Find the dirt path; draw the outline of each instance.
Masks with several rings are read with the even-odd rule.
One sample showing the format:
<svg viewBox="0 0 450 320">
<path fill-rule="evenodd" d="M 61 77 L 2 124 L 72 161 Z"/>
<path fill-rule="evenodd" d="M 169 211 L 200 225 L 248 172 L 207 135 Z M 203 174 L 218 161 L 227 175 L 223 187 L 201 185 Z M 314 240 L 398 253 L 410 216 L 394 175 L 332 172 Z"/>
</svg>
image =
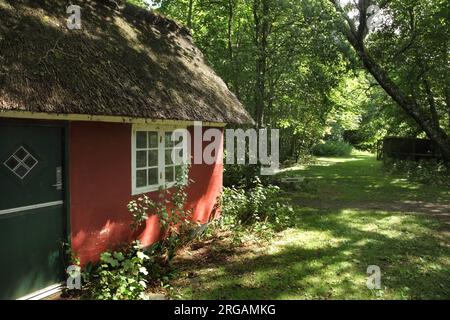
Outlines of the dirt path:
<svg viewBox="0 0 450 320">
<path fill-rule="evenodd" d="M 297 193 L 291 192 L 291 196 L 296 199 L 296 204 L 303 207 L 310 207 L 320 209 L 342 209 L 349 208 L 361 210 L 371 210 L 423 214 L 446 220 L 450 223 L 450 189 L 440 186 L 428 186 L 408 181 L 399 176 L 395 176 L 385 173 L 380 162 L 376 161 L 373 156 L 359 156 L 354 158 L 344 159 L 320 159 L 318 164 L 310 167 L 306 170 L 290 170 L 289 175 L 305 176 L 307 181 L 305 189 Z"/>
</svg>

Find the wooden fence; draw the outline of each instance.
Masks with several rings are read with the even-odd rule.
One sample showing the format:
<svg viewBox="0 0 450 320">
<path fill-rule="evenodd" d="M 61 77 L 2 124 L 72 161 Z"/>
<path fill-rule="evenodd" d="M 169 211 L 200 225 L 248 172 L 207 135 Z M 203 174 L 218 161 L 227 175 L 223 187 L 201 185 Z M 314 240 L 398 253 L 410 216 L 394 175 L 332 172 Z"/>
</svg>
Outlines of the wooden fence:
<svg viewBox="0 0 450 320">
<path fill-rule="evenodd" d="M 434 142 L 428 139 L 409 138 L 397 137 L 387 137 L 382 140 L 379 140 L 377 144 L 377 159 L 381 160 L 386 158 L 390 158 L 404 160 L 413 160 L 417 161 L 423 159 L 436 159 L 440 157 L 439 149 Z"/>
</svg>

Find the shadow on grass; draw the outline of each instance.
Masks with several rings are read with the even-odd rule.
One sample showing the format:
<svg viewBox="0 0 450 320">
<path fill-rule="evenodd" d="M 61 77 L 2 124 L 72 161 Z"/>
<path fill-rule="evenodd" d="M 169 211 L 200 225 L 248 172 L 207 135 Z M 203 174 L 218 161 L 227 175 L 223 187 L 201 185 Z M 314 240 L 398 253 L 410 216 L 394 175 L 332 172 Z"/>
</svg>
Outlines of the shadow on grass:
<svg viewBox="0 0 450 320">
<path fill-rule="evenodd" d="M 450 190 L 444 187 L 434 186 L 410 182 L 398 176 L 389 174 L 384 171 L 381 163 L 371 156 L 356 156 L 350 159 L 321 159 L 317 165 L 311 166 L 306 169 L 292 169 L 282 174 L 286 176 L 302 176 L 306 178 L 304 185 L 299 190 L 287 190 L 285 195 L 297 205 L 321 208 L 347 208 L 352 207 L 356 209 L 384 209 L 390 211 L 415 212 L 432 214 L 439 213 L 450 214 Z"/>
<path fill-rule="evenodd" d="M 218 261 L 213 259 L 195 267 L 198 276 L 194 278 L 197 285 L 189 288 L 190 298 L 214 299 L 367 299 L 380 297 L 398 299 L 450 299 L 450 250 L 433 237 L 434 222 L 413 216 L 401 216 L 394 214 L 379 214 L 375 216 L 370 212 L 348 212 L 344 210 L 330 214 L 305 212 L 298 227 L 286 231 L 279 240 L 272 244 L 268 251 L 251 254 L 244 251 L 236 252 L 233 259 Z M 379 265 L 382 273 L 382 290 L 370 290 L 366 288 L 367 270 L 368 265 Z M 355 219 L 360 219 L 356 224 L 351 222 Z"/>
<path fill-rule="evenodd" d="M 183 279 L 180 283 L 185 298 L 202 299 L 371 299 L 375 298 L 398 299 L 450 299 L 450 249 L 449 238 L 441 235 L 442 221 L 433 219 L 428 215 L 405 214 L 419 211 L 417 203 L 421 202 L 425 204 L 445 198 L 449 191 L 408 182 L 384 173 L 380 163 L 368 156 L 357 156 L 350 159 L 327 159 L 307 169 L 297 169 L 286 171 L 283 175 L 304 175 L 309 186 L 301 190 L 287 190 L 283 201 L 292 201 L 296 206 L 297 222 L 294 228 L 283 231 L 270 243 L 258 248 L 245 246 L 230 250 L 229 244 L 220 242 L 207 248 L 200 263 L 195 259 L 179 259 L 178 263 L 184 270 L 195 270 L 195 275 L 190 279 Z M 366 285 L 367 275 L 366 270 L 369 265 L 378 265 L 381 270 L 381 290 L 369 290 Z M 405 203 L 414 200 L 410 206 L 393 207 L 393 203 Z M 429 207 L 423 206 L 425 214 L 432 212 Z"/>
</svg>

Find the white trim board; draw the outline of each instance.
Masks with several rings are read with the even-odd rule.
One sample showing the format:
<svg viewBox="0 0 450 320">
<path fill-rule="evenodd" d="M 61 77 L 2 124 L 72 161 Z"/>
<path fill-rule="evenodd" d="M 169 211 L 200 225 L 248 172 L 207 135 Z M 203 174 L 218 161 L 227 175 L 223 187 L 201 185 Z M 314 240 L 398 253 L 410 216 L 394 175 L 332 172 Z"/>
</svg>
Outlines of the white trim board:
<svg viewBox="0 0 450 320">
<path fill-rule="evenodd" d="M 41 300 L 52 295 L 62 291 L 64 287 L 63 283 L 58 283 L 49 286 L 45 288 L 39 290 L 17 299 L 18 300 Z"/>
<path fill-rule="evenodd" d="M 165 170 L 168 165 L 165 164 L 165 133 L 179 128 L 183 128 L 182 126 L 178 127 L 170 126 L 156 126 L 146 125 L 146 126 L 136 124 L 132 125 L 131 140 L 131 196 L 143 194 L 150 192 L 154 192 L 163 188 L 167 189 L 173 187 L 176 183 L 176 181 L 165 183 Z M 136 184 L 137 179 L 136 174 L 138 169 L 136 166 L 136 153 L 138 150 L 136 146 L 136 133 L 140 131 L 147 132 L 156 132 L 158 139 L 158 145 L 157 149 L 158 153 L 158 166 L 157 164 L 158 174 L 158 184 L 149 185 L 142 187 L 137 187 Z M 187 162 L 188 149 L 186 146 L 183 151 L 184 156 L 186 157 L 185 161 Z M 148 170 L 148 166 L 141 169 Z"/>
<path fill-rule="evenodd" d="M 19 111 L 0 111 L 0 118 L 36 119 L 37 120 L 55 120 L 78 121 L 114 122 L 117 123 L 126 123 L 141 124 L 168 125 L 181 126 L 179 125 L 192 126 L 197 121 L 183 120 L 174 120 L 142 118 L 137 118 L 118 116 L 85 115 L 81 114 L 55 114 L 39 112 Z M 202 126 L 221 127 L 225 127 L 227 123 L 219 122 L 202 122 Z"/>
<path fill-rule="evenodd" d="M 13 213 L 26 211 L 35 209 L 49 207 L 53 206 L 62 205 L 64 202 L 61 200 L 57 201 L 50 202 L 31 205 L 13 208 L 8 209 L 0 210 L 0 215 Z"/>
</svg>

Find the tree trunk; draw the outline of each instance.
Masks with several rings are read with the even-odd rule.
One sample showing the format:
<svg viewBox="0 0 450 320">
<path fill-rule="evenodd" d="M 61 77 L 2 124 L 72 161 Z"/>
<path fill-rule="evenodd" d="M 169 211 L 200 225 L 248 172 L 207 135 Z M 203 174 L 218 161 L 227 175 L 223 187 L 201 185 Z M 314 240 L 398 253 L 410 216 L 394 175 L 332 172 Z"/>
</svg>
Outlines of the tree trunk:
<svg viewBox="0 0 450 320">
<path fill-rule="evenodd" d="M 253 7 L 253 12 L 255 27 L 255 44 L 257 51 L 256 66 L 255 70 L 256 72 L 255 95 L 255 116 L 258 128 L 262 127 L 264 122 L 264 115 L 266 91 L 265 87 L 267 63 L 267 54 L 269 30 L 270 26 L 269 21 L 269 0 L 254 0 Z"/>
<path fill-rule="evenodd" d="M 233 28 L 234 12 L 235 4 L 233 0 L 228 0 L 228 8 L 227 31 L 227 40 L 228 52 L 230 67 L 232 74 L 232 80 L 233 90 L 236 95 L 238 99 L 240 99 L 239 80 L 239 69 L 238 64 L 236 60 L 235 53 L 233 47 Z M 238 37 L 239 35 L 239 29 L 238 31 Z"/>
<path fill-rule="evenodd" d="M 409 116 L 413 118 L 420 127 L 427 135 L 439 148 L 444 159 L 450 163 L 450 139 L 444 130 L 440 126 L 436 127 L 432 118 L 419 105 L 415 99 L 406 95 L 395 83 L 389 76 L 385 70 L 378 64 L 373 59 L 366 50 L 364 43 L 364 39 L 367 33 L 367 11 L 370 1 L 366 0 L 358 0 L 359 20 L 358 29 L 348 16 L 344 13 L 337 0 L 330 0 L 333 4 L 338 12 L 344 15 L 349 28 L 343 30 L 348 41 L 355 50 L 367 71 L 375 78 L 378 83 L 385 91 Z"/>
<path fill-rule="evenodd" d="M 440 127 L 440 123 L 439 118 L 436 107 L 435 100 L 432 93 L 430 84 L 429 83 L 427 79 L 424 79 L 423 82 L 427 98 L 427 100 L 429 104 L 432 121 L 435 128 L 439 128 Z"/>
<path fill-rule="evenodd" d="M 450 93 L 447 89 L 445 93 L 446 104 L 448 115 L 448 126 L 450 129 Z"/>
<path fill-rule="evenodd" d="M 435 127 L 433 119 L 425 113 L 421 111 L 416 101 L 404 95 L 404 94 L 400 89 L 378 65 L 373 60 L 365 51 L 363 47 L 357 50 L 357 51 L 365 67 L 369 72 L 386 92 L 408 115 L 412 117 L 429 138 L 435 142 L 439 147 L 445 160 L 450 161 L 450 139 L 443 129 L 439 127 Z"/>
<path fill-rule="evenodd" d="M 187 21 L 187 27 L 190 29 L 192 29 L 192 25 L 193 11 L 193 4 L 194 0 L 189 0 L 188 12 Z"/>
</svg>

